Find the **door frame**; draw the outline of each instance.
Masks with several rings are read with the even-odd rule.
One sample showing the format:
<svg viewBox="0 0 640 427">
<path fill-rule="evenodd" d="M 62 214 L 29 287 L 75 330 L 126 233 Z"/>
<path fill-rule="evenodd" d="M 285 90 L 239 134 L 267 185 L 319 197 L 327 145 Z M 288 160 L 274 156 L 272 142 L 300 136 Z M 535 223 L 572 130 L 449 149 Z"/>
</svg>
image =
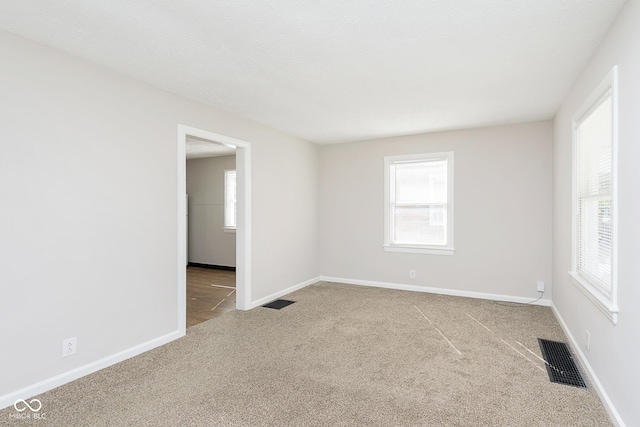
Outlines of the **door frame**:
<svg viewBox="0 0 640 427">
<path fill-rule="evenodd" d="M 186 203 L 185 199 L 186 189 L 186 136 L 191 136 L 212 141 L 227 146 L 236 148 L 237 200 L 236 261 L 236 308 L 240 310 L 250 310 L 251 292 L 251 144 L 246 141 L 184 125 L 178 123 L 177 160 L 177 288 L 177 300 L 178 329 L 183 336 L 186 332 L 186 273 L 187 257 L 186 244 L 187 240 L 186 231 Z"/>
</svg>

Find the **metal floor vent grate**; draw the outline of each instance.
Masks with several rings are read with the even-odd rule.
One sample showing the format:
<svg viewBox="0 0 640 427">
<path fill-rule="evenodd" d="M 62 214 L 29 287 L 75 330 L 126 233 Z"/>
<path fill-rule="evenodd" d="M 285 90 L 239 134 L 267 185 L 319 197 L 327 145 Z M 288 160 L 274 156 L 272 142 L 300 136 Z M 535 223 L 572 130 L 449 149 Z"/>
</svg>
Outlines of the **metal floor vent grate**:
<svg viewBox="0 0 640 427">
<path fill-rule="evenodd" d="M 575 362 L 568 347 L 565 343 L 547 340 L 538 338 L 542 354 L 546 362 L 546 368 L 551 382 L 559 383 L 573 386 L 581 388 L 588 388 L 579 368 Z"/>
<path fill-rule="evenodd" d="M 287 300 L 281 299 L 277 299 L 262 306 L 264 307 L 279 310 L 288 306 L 296 302 L 294 301 Z"/>
</svg>

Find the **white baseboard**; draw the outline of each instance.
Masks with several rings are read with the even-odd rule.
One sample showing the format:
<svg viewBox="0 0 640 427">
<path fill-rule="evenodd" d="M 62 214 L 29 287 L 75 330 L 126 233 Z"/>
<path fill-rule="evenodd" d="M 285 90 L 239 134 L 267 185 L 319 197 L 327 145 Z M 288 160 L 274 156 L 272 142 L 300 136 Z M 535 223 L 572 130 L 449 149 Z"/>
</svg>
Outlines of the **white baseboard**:
<svg viewBox="0 0 640 427">
<path fill-rule="evenodd" d="M 0 397 L 0 410 L 13 405 L 19 399 L 28 399 L 36 395 L 43 393 L 82 377 L 120 362 L 185 336 L 177 331 L 173 332 L 103 358 L 85 365 L 63 373 L 37 383 L 7 394 Z"/>
<path fill-rule="evenodd" d="M 593 386 L 604 405 L 613 423 L 619 427 L 625 427 L 626 425 L 617 411 L 596 375 L 581 348 L 554 304 L 551 305 L 552 310 L 557 319 L 569 340 L 581 363 L 587 370 Z"/>
<path fill-rule="evenodd" d="M 533 298 L 520 297 L 496 294 L 492 294 L 457 290 L 441 288 L 426 287 L 411 285 L 351 279 L 321 276 L 319 280 L 330 282 L 376 287 L 401 290 L 439 294 L 446 295 L 501 301 L 521 303 L 529 303 L 542 306 L 551 306 L 551 301 L 547 299 L 543 299 L 533 302 Z"/>
<path fill-rule="evenodd" d="M 285 295 L 315 283 L 322 280 L 320 277 L 316 277 L 303 282 L 280 291 L 274 293 L 267 296 L 251 302 L 248 310 L 265 304 L 281 297 Z"/>
</svg>

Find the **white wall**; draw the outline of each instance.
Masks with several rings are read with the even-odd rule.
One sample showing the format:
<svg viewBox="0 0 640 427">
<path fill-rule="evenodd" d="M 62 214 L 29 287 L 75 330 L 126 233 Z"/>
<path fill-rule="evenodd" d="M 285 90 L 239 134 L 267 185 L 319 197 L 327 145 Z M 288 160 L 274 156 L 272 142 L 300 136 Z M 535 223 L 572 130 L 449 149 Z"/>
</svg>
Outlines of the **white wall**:
<svg viewBox="0 0 640 427">
<path fill-rule="evenodd" d="M 550 289 L 551 275 L 551 146 L 552 129 L 550 121 L 525 124 L 391 138 L 326 146 L 321 148 L 321 271 L 324 276 L 379 282 L 536 299 L 536 280 L 544 280 Z M 383 252 L 383 159 L 385 155 L 454 151 L 455 160 L 455 255 L 447 256 Z M 409 270 L 416 270 L 416 279 L 409 279 Z"/>
<path fill-rule="evenodd" d="M 640 349 L 640 222 L 640 169 L 637 164 L 640 159 L 640 59 L 638 42 L 640 38 L 640 1 L 630 0 L 625 5 L 603 41 L 566 98 L 554 121 L 554 183 L 553 300 L 554 304 L 590 365 L 617 412 L 618 420 L 632 426 L 640 425 L 640 406 L 638 402 L 638 383 L 640 379 L 640 369 L 637 360 Z M 618 171 L 619 189 L 619 239 L 618 243 L 619 271 L 619 318 L 617 326 L 606 318 L 572 283 L 567 273 L 571 269 L 572 161 L 572 116 L 616 63 L 619 67 L 619 167 Z M 585 350 L 585 330 L 591 333 L 591 350 Z"/>
<path fill-rule="evenodd" d="M 108 69 L 0 32 L 0 232 L 0 343 L 0 403 L 7 404 L 7 396 L 19 389 L 83 367 L 177 331 L 177 268 L 177 230 L 177 124 L 182 124 L 252 142 L 252 215 L 253 301 L 318 276 L 318 146 L 221 111 L 180 98 L 114 73 Z M 62 339 L 78 337 L 78 354 L 61 359 Z M 277 209 L 278 202 L 295 203 L 295 209 Z"/>
<path fill-rule="evenodd" d="M 236 170 L 236 157 L 236 155 L 187 160 L 186 165 L 186 186 L 189 197 L 188 262 L 222 266 L 236 266 L 236 233 L 224 232 L 224 178 L 225 170 Z"/>
</svg>

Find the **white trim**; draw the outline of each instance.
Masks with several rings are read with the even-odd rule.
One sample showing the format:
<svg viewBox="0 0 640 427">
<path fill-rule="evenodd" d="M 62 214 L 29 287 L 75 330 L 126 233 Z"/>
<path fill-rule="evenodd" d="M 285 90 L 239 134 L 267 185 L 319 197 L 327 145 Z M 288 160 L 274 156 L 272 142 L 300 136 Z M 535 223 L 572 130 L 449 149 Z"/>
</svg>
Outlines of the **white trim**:
<svg viewBox="0 0 640 427">
<path fill-rule="evenodd" d="M 617 304 L 605 297 L 601 292 L 582 277 L 582 276 L 575 272 L 569 272 L 572 283 L 611 321 L 615 324 L 617 324 L 619 310 Z"/>
<path fill-rule="evenodd" d="M 177 284 L 178 300 L 178 322 L 179 330 L 186 334 L 186 273 L 183 268 L 186 264 L 186 211 L 184 194 L 186 194 L 186 157 L 185 153 L 186 137 L 188 135 L 212 141 L 227 146 L 236 148 L 237 223 L 236 254 L 236 308 L 240 310 L 247 310 L 251 308 L 251 144 L 246 141 L 179 124 L 178 129 L 178 174 L 177 178 L 178 208 L 178 280 Z"/>
<path fill-rule="evenodd" d="M 592 384 L 609 415 L 612 422 L 619 427 L 625 427 L 625 424 L 602 385 L 574 336 L 572 335 L 570 330 L 555 305 L 551 303 L 552 310 L 563 330 L 571 343 L 574 351 L 580 360 L 580 362 L 587 371 Z"/>
<path fill-rule="evenodd" d="M 383 247 L 386 252 L 398 252 L 443 255 L 453 255 L 455 251 L 454 238 L 454 201 L 455 197 L 454 188 L 454 151 L 447 152 L 427 153 L 404 155 L 384 156 L 384 226 Z M 397 244 L 393 243 L 391 237 L 392 232 L 391 227 L 391 209 L 390 205 L 392 196 L 391 176 L 390 171 L 391 165 L 419 160 L 439 160 L 447 160 L 447 219 L 446 224 L 447 244 L 442 246 Z"/>
<path fill-rule="evenodd" d="M 612 258 L 612 278 L 611 301 L 613 306 L 616 307 L 616 322 L 617 320 L 618 282 L 618 244 L 619 240 L 618 225 L 619 200 L 618 199 L 618 139 L 619 135 L 618 122 L 618 69 L 616 64 L 610 72 L 612 74 L 611 81 L 613 112 L 612 123 L 613 121 L 612 162 L 612 233 L 612 239 L 614 243 Z"/>
<path fill-rule="evenodd" d="M 278 291 L 265 297 L 259 299 L 255 301 L 252 301 L 249 308 L 254 308 L 265 304 L 281 297 L 310 285 L 314 284 L 322 280 L 320 277 L 316 277 L 292 286 L 283 290 Z"/>
<path fill-rule="evenodd" d="M 440 249 L 433 247 L 419 247 L 401 246 L 397 246 L 383 245 L 384 251 L 388 252 L 409 253 L 429 254 L 440 255 L 454 255 L 456 249 L 450 249 L 446 248 Z"/>
<path fill-rule="evenodd" d="M 520 297 L 506 295 L 482 293 L 467 291 L 411 285 L 372 281 L 320 276 L 320 281 L 364 286 L 410 291 L 455 296 L 510 302 L 521 303 L 531 303 L 532 305 L 551 306 L 551 301 L 547 299 L 543 299 L 533 302 L 534 298 Z"/>
<path fill-rule="evenodd" d="M 618 297 L 618 192 L 618 181 L 617 177 L 618 165 L 618 68 L 616 64 L 599 83 L 594 90 L 573 116 L 572 121 L 572 248 L 572 261 L 570 275 L 572 283 L 610 320 L 617 325 L 618 309 L 617 301 Z M 576 186 L 577 170 L 577 126 L 582 122 L 586 115 L 596 107 L 604 96 L 611 94 L 612 110 L 612 188 L 611 192 L 612 206 L 612 262 L 611 297 L 609 298 L 578 273 L 576 248 L 577 242 L 577 190 Z"/>
<path fill-rule="evenodd" d="M 111 355 L 47 379 L 2 396 L 0 396 L 0 409 L 3 409 L 14 404 L 17 399 L 28 399 L 34 396 L 48 391 L 65 384 L 100 370 L 163 345 L 175 340 L 183 336 L 180 331 L 175 331 Z"/>
<path fill-rule="evenodd" d="M 237 199 L 236 260 L 236 297 L 237 299 L 236 308 L 240 310 L 248 310 L 250 306 L 252 286 L 252 232 L 251 211 L 252 207 L 251 200 L 251 184 L 252 180 L 251 176 L 251 144 L 242 142 L 244 145 L 238 145 L 236 153 L 236 166 L 237 174 L 236 179 L 237 191 L 236 195 Z"/>
<path fill-rule="evenodd" d="M 231 233 L 235 234 L 236 232 L 236 228 L 234 227 L 223 227 L 223 232 L 226 233 Z"/>
<path fill-rule="evenodd" d="M 574 123 L 581 122 L 585 115 L 591 111 L 595 104 L 597 104 L 602 97 L 606 94 L 609 89 L 611 89 L 613 100 L 617 101 L 617 81 L 618 67 L 616 64 L 599 83 L 589 96 L 583 103 L 574 115 L 573 114 L 572 120 Z"/>
<path fill-rule="evenodd" d="M 178 125 L 177 160 L 177 241 L 178 245 L 177 258 L 177 327 L 181 337 L 186 334 L 186 267 L 188 263 L 187 236 L 187 201 L 185 195 L 187 194 L 186 187 L 186 143 L 187 129 L 181 125 Z"/>
</svg>

